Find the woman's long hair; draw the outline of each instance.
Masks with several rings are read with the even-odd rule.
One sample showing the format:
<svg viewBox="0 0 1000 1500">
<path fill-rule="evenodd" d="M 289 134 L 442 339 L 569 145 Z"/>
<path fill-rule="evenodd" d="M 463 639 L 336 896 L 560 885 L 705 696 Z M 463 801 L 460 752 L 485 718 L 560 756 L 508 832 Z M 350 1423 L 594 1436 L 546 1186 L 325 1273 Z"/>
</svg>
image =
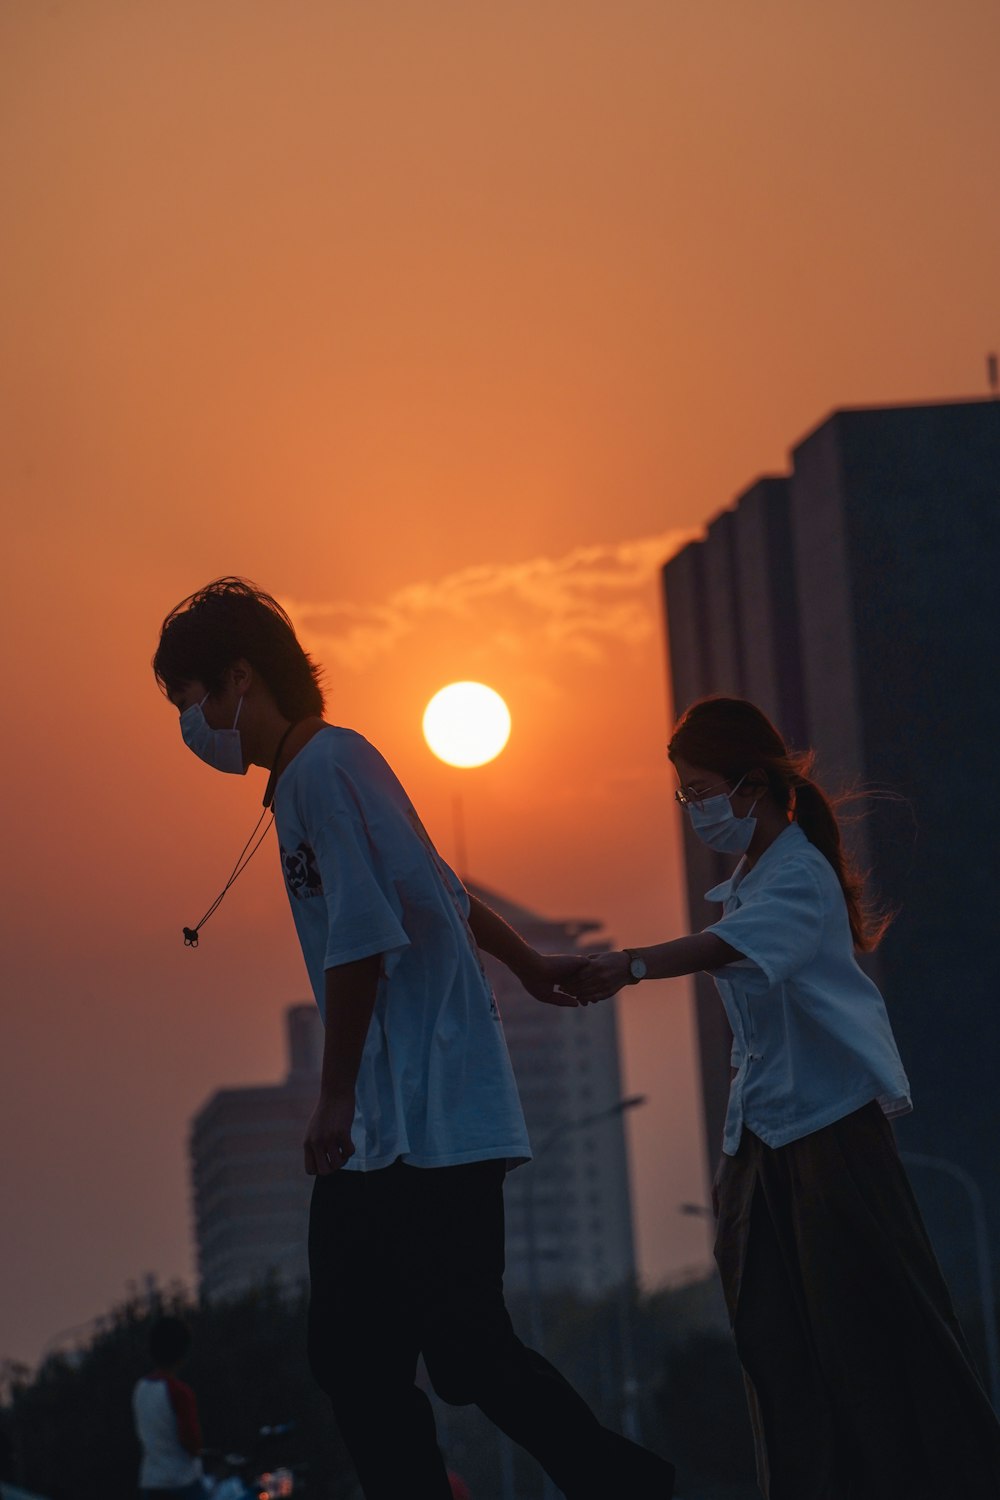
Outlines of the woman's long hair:
<svg viewBox="0 0 1000 1500">
<path fill-rule="evenodd" d="M 843 845 L 835 803 L 812 778 L 814 752 L 796 753 L 789 750 L 775 727 L 761 710 L 747 700 L 719 696 L 701 699 L 688 708 L 675 727 L 667 751 L 672 761 L 678 757 L 690 764 L 714 772 L 731 783 L 756 770 L 765 775 L 770 793 L 780 808 L 789 811 L 813 845 L 821 851 L 834 870 L 843 891 L 855 948 L 865 953 L 875 949 L 891 920 L 892 915 L 874 908 L 865 898 L 863 876 L 854 868 Z"/>
</svg>

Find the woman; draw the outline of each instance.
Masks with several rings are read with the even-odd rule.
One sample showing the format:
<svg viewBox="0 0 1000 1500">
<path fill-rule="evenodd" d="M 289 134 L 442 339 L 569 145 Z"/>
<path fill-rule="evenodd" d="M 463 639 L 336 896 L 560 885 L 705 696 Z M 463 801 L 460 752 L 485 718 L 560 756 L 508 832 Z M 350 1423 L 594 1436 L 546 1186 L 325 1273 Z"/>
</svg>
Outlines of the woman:
<svg viewBox="0 0 1000 1500">
<path fill-rule="evenodd" d="M 676 794 L 700 839 L 717 851 L 742 856 L 731 879 L 706 894 L 723 905 L 722 917 L 700 934 L 596 958 L 573 988 L 585 1002 L 604 998 L 629 982 L 712 971 L 734 1033 L 733 1074 L 720 1168 L 714 1190 L 718 1221 L 716 1255 L 747 1387 L 762 1492 L 770 1500 L 995 1500 L 1000 1493 L 1000 1428 L 979 1382 L 897 1152 L 888 1119 L 911 1109 L 908 1085 L 881 994 L 856 963 L 855 952 L 873 950 L 888 923 L 866 907 L 861 881 L 846 860 L 834 807 L 810 774 L 812 758 L 792 755 L 764 713 L 743 699 L 713 698 L 693 704 L 676 726 L 668 751 L 681 785 Z"/>
</svg>

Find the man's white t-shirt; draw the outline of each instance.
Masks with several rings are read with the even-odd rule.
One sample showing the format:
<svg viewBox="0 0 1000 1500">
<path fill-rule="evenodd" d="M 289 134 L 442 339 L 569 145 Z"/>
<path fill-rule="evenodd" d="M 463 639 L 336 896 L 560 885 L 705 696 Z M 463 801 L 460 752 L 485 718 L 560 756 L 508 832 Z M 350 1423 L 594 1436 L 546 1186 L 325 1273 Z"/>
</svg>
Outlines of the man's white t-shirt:
<svg viewBox="0 0 1000 1500">
<path fill-rule="evenodd" d="M 382 972 L 357 1083 L 357 1107 L 352 1134 L 355 1150 L 345 1169 L 365 1171 L 388 1166 L 397 1159 L 419 1167 L 439 1167 L 498 1157 L 516 1163 L 530 1158 L 530 1146 L 498 1010 L 468 923 L 469 899 L 464 887 L 436 852 L 404 790 L 382 756 L 359 733 L 329 725 L 315 734 L 291 761 L 278 782 L 274 805 L 285 884 L 316 1002 L 325 1013 L 325 970 L 372 955 L 383 954 Z"/>
</svg>

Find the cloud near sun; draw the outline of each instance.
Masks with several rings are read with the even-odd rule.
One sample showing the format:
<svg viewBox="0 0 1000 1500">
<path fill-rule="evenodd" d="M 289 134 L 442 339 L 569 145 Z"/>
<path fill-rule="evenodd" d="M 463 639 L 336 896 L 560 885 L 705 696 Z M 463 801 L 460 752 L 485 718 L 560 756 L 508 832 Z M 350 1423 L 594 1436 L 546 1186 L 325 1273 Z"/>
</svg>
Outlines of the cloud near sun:
<svg viewBox="0 0 1000 1500">
<path fill-rule="evenodd" d="M 601 661 L 612 643 L 634 645 L 645 641 L 657 627 L 656 596 L 651 588 L 663 563 L 697 533 L 673 530 L 608 546 L 579 547 L 557 558 L 538 557 L 514 564 L 469 566 L 438 581 L 410 584 L 380 603 L 370 605 L 281 599 L 308 644 L 346 668 L 362 671 L 418 631 L 435 622 L 471 626 L 498 648 L 518 655 L 544 644 L 567 650 L 587 660 Z"/>
</svg>

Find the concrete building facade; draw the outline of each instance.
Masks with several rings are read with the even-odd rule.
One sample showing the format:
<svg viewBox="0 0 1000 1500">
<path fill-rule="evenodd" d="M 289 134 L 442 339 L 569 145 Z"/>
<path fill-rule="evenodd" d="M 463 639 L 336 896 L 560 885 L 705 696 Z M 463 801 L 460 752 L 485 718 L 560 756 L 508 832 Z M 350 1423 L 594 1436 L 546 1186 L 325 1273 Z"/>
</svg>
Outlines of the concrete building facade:
<svg viewBox="0 0 1000 1500">
<path fill-rule="evenodd" d="M 837 411 L 794 448 L 790 474 L 760 479 L 663 569 L 674 709 L 708 693 L 737 694 L 759 702 L 795 748 L 815 747 L 818 779 L 829 788 L 867 788 L 863 820 L 847 824 L 848 841 L 880 900 L 898 912 L 884 943 L 865 965 L 882 988 L 913 1088 L 915 1112 L 897 1126 L 900 1147 L 939 1162 L 912 1166 L 911 1176 L 947 1275 L 960 1300 L 974 1299 L 977 1290 L 971 1200 L 949 1166 L 969 1174 L 985 1201 L 994 1264 L 1000 1239 L 1000 1126 L 998 984 L 992 950 L 1000 898 L 1000 799 L 995 792 L 1000 734 L 1000 699 L 993 679 L 1000 641 L 1000 402 L 964 403 Z M 709 1158 L 717 1156 L 728 1085 L 729 1034 L 711 980 L 697 980 L 698 1025 Z M 685 851 L 691 921 L 696 929 L 712 919 L 702 894 L 732 867 L 699 844 L 687 829 Z"/>
<path fill-rule="evenodd" d="M 505 1191 L 507 1234 L 507 1289 L 515 1291 L 529 1290 L 534 1246 L 534 1268 L 539 1292 L 568 1291 L 591 1297 L 633 1280 L 635 1268 L 629 1177 L 620 1070 L 616 1002 L 585 1008 L 554 1007 L 534 1000 L 502 964 L 484 954 L 485 967 L 497 998 L 534 1154 L 533 1161 L 508 1175 Z M 553 921 L 516 905 L 491 890 L 469 886 L 541 952 L 569 953 L 608 947 L 596 921 Z"/>
</svg>

